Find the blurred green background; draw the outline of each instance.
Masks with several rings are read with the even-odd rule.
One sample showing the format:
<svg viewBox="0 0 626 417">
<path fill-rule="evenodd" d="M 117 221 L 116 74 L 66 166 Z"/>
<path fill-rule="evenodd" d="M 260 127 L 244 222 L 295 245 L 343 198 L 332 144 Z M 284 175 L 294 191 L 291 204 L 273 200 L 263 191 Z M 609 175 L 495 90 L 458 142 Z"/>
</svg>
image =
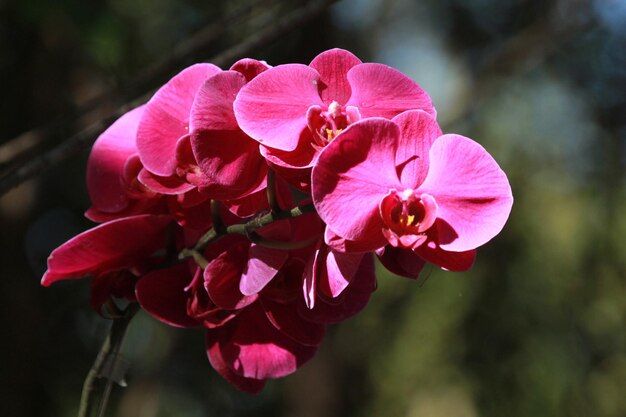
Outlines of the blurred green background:
<svg viewBox="0 0 626 417">
<path fill-rule="evenodd" d="M 408 74 L 431 94 L 445 132 L 463 133 L 484 145 L 508 174 L 516 200 L 505 231 L 480 250 L 474 268 L 468 273 L 449 273 L 430 266 L 418 283 L 380 272 L 378 289 L 367 308 L 357 317 L 331 329 L 318 355 L 293 376 L 269 382 L 262 395 L 248 396 L 229 386 L 211 369 L 205 356 L 202 331 L 171 329 L 142 314 L 133 320 L 124 353 L 131 365 L 126 389 L 115 387 L 108 415 L 120 417 L 281 416 L 535 417 L 572 416 L 626 416 L 626 0 L 340 0 L 321 15 L 249 54 L 272 64 L 308 61 L 331 46 L 349 49 L 365 61 L 383 62 Z M 0 0 L 0 169 L 8 168 L 20 143 L 37 143 L 36 151 L 24 154 L 18 164 L 63 141 L 80 126 L 70 123 L 77 110 L 107 91 L 114 93 L 86 118 L 91 121 L 171 77 L 190 61 L 148 78 L 144 71 L 170 57 L 197 32 L 211 25 L 220 27 L 219 36 L 192 58 L 202 61 L 281 21 L 283 15 L 305 5 L 305 1 L 47 0 Z M 88 308 L 89 280 L 58 283 L 46 290 L 38 285 L 52 248 L 91 225 L 81 215 L 89 205 L 84 184 L 87 149 L 0 198 L 0 416 L 70 416 L 76 414 L 82 383 L 109 325 Z M 38 133 L 22 133 L 52 123 L 43 141 Z"/>
</svg>

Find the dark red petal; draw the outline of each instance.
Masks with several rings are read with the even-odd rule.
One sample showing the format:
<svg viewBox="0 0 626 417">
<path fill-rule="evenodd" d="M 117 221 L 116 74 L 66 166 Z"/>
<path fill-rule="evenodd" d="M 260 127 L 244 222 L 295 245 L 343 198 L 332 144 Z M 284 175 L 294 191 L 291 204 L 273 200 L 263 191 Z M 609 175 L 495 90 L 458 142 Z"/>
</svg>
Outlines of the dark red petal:
<svg viewBox="0 0 626 417">
<path fill-rule="evenodd" d="M 237 374 L 244 377 L 256 379 L 279 378 L 292 373 L 299 367 L 314 356 L 317 348 L 300 344 L 283 334 L 270 323 L 259 303 L 255 303 L 242 311 L 235 319 L 228 323 L 232 330 L 226 334 L 223 334 L 217 339 L 225 364 Z"/>
<path fill-rule="evenodd" d="M 212 329 L 207 331 L 206 341 L 207 347 L 207 355 L 210 362 L 213 367 L 226 381 L 243 391 L 253 394 L 259 393 L 263 388 L 265 384 L 265 380 L 242 377 L 230 369 L 226 363 L 223 357 L 217 342 L 222 329 Z"/>
<path fill-rule="evenodd" d="M 398 248 L 388 245 L 378 250 L 377 254 L 382 264 L 390 271 L 395 274 L 409 278 L 417 279 L 425 264 L 423 259 L 410 249 Z"/>
<path fill-rule="evenodd" d="M 189 294 L 186 290 L 192 279 L 187 263 L 180 263 L 166 269 L 157 270 L 147 274 L 138 281 L 135 290 L 136 296 L 139 303 L 143 309 L 154 317 L 163 322 L 170 325 L 180 327 L 193 327 L 201 325 L 198 321 L 188 316 L 187 311 L 187 305 Z"/>
<path fill-rule="evenodd" d="M 376 287 L 376 282 L 373 258 L 369 255 L 364 257 L 360 266 L 353 279 L 345 290 L 332 304 L 325 301 L 322 297 L 318 297 L 313 308 L 309 309 L 303 301 L 299 306 L 299 311 L 302 317 L 308 320 L 320 323 L 337 323 L 345 320 L 353 316 L 362 310 L 367 304 L 372 293 Z"/>
<path fill-rule="evenodd" d="M 173 220 L 168 216 L 139 215 L 110 221 L 80 234 L 54 250 L 48 259 L 48 269 L 42 279 L 42 285 L 47 286 L 61 279 L 79 278 L 87 274 L 93 274 L 128 268 L 134 264 L 140 262 L 157 250 L 165 246 L 168 226 Z"/>
<path fill-rule="evenodd" d="M 261 301 L 267 317 L 274 326 L 284 334 L 288 336 L 298 343 L 309 346 L 319 346 L 324 338 L 325 332 L 325 325 L 311 322 L 302 318 L 298 313 L 297 302 L 286 304 L 272 301 L 262 296 Z"/>
</svg>

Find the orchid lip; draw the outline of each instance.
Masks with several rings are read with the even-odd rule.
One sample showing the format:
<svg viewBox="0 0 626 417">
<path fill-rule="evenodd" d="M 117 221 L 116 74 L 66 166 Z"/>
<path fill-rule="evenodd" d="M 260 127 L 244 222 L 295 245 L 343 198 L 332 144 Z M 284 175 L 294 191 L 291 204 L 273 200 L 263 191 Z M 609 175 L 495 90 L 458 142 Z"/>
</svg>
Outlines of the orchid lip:
<svg viewBox="0 0 626 417">
<path fill-rule="evenodd" d="M 390 189 L 388 193 L 382 199 L 379 206 L 380 214 L 384 224 L 383 233 L 392 246 L 415 248 L 423 244 L 426 240 L 425 232 L 433 226 L 437 217 L 437 204 L 435 198 L 429 194 L 423 193 L 418 196 L 414 189 L 406 189 L 402 191 L 398 191 L 395 189 Z"/>
</svg>

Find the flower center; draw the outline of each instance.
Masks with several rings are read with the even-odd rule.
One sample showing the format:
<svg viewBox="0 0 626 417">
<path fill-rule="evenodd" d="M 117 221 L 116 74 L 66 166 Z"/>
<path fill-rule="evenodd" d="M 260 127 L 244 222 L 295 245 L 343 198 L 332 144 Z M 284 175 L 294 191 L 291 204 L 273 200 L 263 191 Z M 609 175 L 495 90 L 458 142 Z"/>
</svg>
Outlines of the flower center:
<svg viewBox="0 0 626 417">
<path fill-rule="evenodd" d="M 387 195 L 382 199 L 379 206 L 380 214 L 384 224 L 383 233 L 392 246 L 397 247 L 415 248 L 423 243 L 426 239 L 426 231 L 434 225 L 437 215 L 437 205 L 435 199 L 431 195 L 427 194 L 416 195 L 415 190 L 409 189 L 399 192 L 392 188 Z"/>
<path fill-rule="evenodd" d="M 347 127 L 361 118 L 357 108 L 352 106 L 343 106 L 336 101 L 332 101 L 325 111 L 319 106 L 311 106 L 307 113 L 307 123 L 313 137 L 313 145 L 319 148 L 324 147 L 338 135 Z"/>
</svg>

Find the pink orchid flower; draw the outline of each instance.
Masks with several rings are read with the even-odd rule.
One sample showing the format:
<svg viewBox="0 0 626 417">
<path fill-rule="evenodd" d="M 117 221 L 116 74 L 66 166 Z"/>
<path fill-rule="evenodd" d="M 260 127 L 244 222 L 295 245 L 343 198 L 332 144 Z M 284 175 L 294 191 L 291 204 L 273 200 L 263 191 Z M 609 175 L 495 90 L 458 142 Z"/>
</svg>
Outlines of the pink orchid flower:
<svg viewBox="0 0 626 417">
<path fill-rule="evenodd" d="M 242 130 L 262 144 L 262 152 L 271 164 L 289 168 L 310 168 L 319 150 L 325 146 L 344 129 L 360 119 L 376 116 L 390 118 L 408 109 L 421 109 L 435 116 L 435 111 L 428 95 L 411 79 L 398 71 L 383 64 L 363 63 L 349 51 L 333 49 L 318 55 L 309 65 L 293 64 L 279 65 L 260 74 L 241 89 L 234 104 L 235 114 Z"/>
<path fill-rule="evenodd" d="M 475 249 L 491 239 L 501 231 L 509 215 L 513 199 L 507 177 L 492 157 L 478 143 L 456 134 L 441 135 L 441 130 L 431 116 L 421 111 L 408 111 L 390 120 L 375 118 L 362 121 L 351 126 L 326 147 L 320 155 L 312 174 L 312 187 L 314 204 L 320 216 L 335 234 L 358 245 L 361 250 L 379 250 L 387 246 L 413 251 L 415 256 L 450 270 L 465 270 L 471 266 Z"/>
</svg>

